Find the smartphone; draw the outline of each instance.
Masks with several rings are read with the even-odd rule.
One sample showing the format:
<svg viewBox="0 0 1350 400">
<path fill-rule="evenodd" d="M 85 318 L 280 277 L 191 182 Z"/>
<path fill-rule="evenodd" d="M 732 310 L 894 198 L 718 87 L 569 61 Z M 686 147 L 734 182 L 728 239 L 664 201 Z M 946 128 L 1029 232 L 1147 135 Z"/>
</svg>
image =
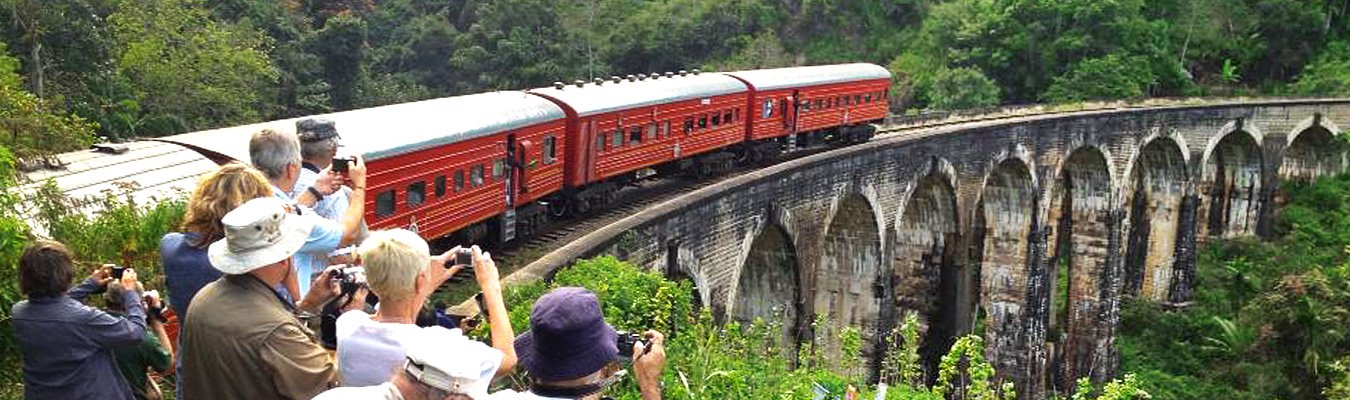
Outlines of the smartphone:
<svg viewBox="0 0 1350 400">
<path fill-rule="evenodd" d="M 123 278 L 126 268 L 124 267 L 112 265 L 112 270 L 111 274 L 112 278 L 119 280 Z"/>
</svg>

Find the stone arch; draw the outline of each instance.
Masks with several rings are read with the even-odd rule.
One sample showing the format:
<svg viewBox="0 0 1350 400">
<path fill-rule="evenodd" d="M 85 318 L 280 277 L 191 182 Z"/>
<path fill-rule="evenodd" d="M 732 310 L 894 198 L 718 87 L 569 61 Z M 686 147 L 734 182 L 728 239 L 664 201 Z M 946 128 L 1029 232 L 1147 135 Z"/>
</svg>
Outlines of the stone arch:
<svg viewBox="0 0 1350 400">
<path fill-rule="evenodd" d="M 850 192 L 838 200 L 833 213 L 826 223 L 815 280 L 813 299 L 813 310 L 816 315 L 828 315 L 826 326 L 815 332 L 822 340 L 830 359 L 838 360 L 840 348 L 838 341 L 833 339 L 838 329 L 847 326 L 857 326 L 863 334 L 864 343 L 871 343 L 877 330 L 882 286 L 880 279 L 883 242 L 877 208 L 867 195 Z M 871 350 L 864 346 L 865 354 Z"/>
<path fill-rule="evenodd" d="M 1240 236 L 1254 233 L 1259 217 L 1262 200 L 1264 165 L 1260 144 L 1262 136 L 1253 129 L 1244 128 L 1239 124 L 1229 124 L 1211 143 L 1202 159 L 1200 184 L 1198 190 L 1202 198 L 1199 229 L 1202 236 L 1211 237 Z"/>
<path fill-rule="evenodd" d="M 1125 190 L 1127 201 L 1126 210 L 1130 228 L 1126 244 L 1125 271 L 1125 293 L 1160 302 L 1168 301 L 1173 274 L 1173 267 L 1177 259 L 1176 249 L 1182 226 L 1181 215 L 1182 202 L 1186 195 L 1187 179 L 1185 153 L 1179 141 L 1171 137 L 1159 137 L 1148 141 L 1138 152 L 1131 167 Z"/>
<path fill-rule="evenodd" d="M 1050 293 L 1046 350 L 1049 367 L 1047 387 L 1056 392 L 1066 393 L 1077 378 L 1089 375 L 1094 367 L 1095 333 L 1105 328 L 1098 317 L 1106 305 L 1102 299 L 1103 284 L 1109 271 L 1111 235 L 1118 222 L 1113 220 L 1112 177 L 1108 156 L 1101 148 L 1084 146 L 1073 150 L 1063 161 L 1050 193 L 1048 216 L 1051 232 L 1047 240 L 1048 252 L 1045 271 Z"/>
<path fill-rule="evenodd" d="M 1028 284 L 1031 236 L 1037 194 L 1031 167 L 1025 160 L 1018 158 L 1005 158 L 987 175 L 977 201 L 972 223 L 972 252 L 975 257 L 976 275 L 974 312 L 970 315 L 972 331 L 985 336 L 987 358 L 994 363 L 996 373 L 1005 378 L 1020 369 L 1016 362 L 1019 344 L 1017 338 L 1022 323 L 1023 309 L 1028 306 L 1026 289 Z"/>
<path fill-rule="evenodd" d="M 917 315 L 924 340 L 920 350 L 928 367 L 935 367 L 938 360 L 946 351 L 957 333 L 958 319 L 956 312 L 961 301 L 957 289 L 960 282 L 957 266 L 958 227 L 955 192 L 951 177 L 939 168 L 930 168 L 930 172 L 918 181 L 898 217 L 895 227 L 894 255 L 892 267 L 899 317 L 911 312 Z"/>
<path fill-rule="evenodd" d="M 789 338 L 798 316 L 797 308 L 800 284 L 798 273 L 800 266 L 795 244 L 789 231 L 777 224 L 768 223 L 754 236 L 739 272 L 735 295 L 729 312 L 732 319 L 743 322 L 750 322 L 756 318 L 775 319 L 782 325 L 782 338 Z"/>
<path fill-rule="evenodd" d="M 1289 135 L 1287 145 L 1283 153 L 1279 174 L 1280 181 L 1289 182 L 1309 182 L 1321 176 L 1343 172 L 1346 167 L 1346 147 L 1344 142 L 1335 138 L 1338 134 L 1335 129 L 1323 123 L 1320 114 L 1305 120 Z"/>
</svg>

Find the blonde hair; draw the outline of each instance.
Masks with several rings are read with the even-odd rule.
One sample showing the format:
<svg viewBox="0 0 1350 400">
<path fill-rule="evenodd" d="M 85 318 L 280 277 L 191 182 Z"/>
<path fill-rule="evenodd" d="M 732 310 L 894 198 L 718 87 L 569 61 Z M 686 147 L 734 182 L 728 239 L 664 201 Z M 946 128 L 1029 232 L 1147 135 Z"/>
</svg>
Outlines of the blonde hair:
<svg viewBox="0 0 1350 400">
<path fill-rule="evenodd" d="M 414 295 L 414 283 L 418 276 L 430 265 L 430 252 L 428 244 L 418 234 L 402 229 L 374 231 L 358 248 L 357 253 L 365 270 L 367 283 L 371 290 L 382 299 L 393 300 L 408 300 Z"/>
<path fill-rule="evenodd" d="M 220 167 L 204 176 L 192 193 L 180 230 L 186 233 L 194 233 L 198 235 L 198 240 L 190 244 L 195 247 L 203 248 L 223 237 L 223 227 L 221 220 L 225 214 L 247 201 L 256 198 L 271 196 L 273 190 L 271 184 L 260 171 L 241 163 L 231 162 Z"/>
</svg>

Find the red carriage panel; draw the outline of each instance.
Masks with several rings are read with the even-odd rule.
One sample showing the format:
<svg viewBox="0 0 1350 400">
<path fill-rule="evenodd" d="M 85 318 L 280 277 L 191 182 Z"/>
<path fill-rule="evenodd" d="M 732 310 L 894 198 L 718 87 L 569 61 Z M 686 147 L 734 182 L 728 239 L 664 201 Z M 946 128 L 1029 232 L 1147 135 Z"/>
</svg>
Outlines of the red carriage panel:
<svg viewBox="0 0 1350 400">
<path fill-rule="evenodd" d="M 677 159 L 722 148 L 740 142 L 744 137 L 744 106 L 749 97 L 745 84 L 730 77 L 714 74 L 693 75 L 614 81 L 536 89 L 529 92 L 554 101 L 565 109 L 569 117 L 569 161 L 566 185 L 576 187 Z"/>
<path fill-rule="evenodd" d="M 335 121 L 346 149 L 363 154 L 368 163 L 366 220 L 372 229 L 415 227 L 424 238 L 437 238 L 502 213 L 509 207 L 523 204 L 560 188 L 563 162 L 543 160 L 550 142 L 556 146 L 562 134 L 565 121 L 562 110 L 550 102 L 519 92 L 493 92 L 343 112 L 324 116 Z"/>
<path fill-rule="evenodd" d="M 750 117 L 746 138 L 753 141 L 779 137 L 787 134 L 876 121 L 884 119 L 888 111 L 886 92 L 890 84 L 890 74 L 885 68 L 871 64 L 849 64 L 742 71 L 725 73 L 741 80 L 753 88 L 754 92 L 746 107 L 756 110 Z"/>
</svg>

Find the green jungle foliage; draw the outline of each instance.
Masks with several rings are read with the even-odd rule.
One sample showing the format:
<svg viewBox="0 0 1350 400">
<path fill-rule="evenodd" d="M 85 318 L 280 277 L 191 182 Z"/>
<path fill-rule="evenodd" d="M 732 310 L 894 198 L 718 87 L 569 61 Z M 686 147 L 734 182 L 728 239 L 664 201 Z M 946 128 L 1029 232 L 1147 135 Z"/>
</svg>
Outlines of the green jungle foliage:
<svg viewBox="0 0 1350 400">
<path fill-rule="evenodd" d="M 685 0 L 447 0 L 0 0 L 0 69 L 0 112 L 7 112 L 0 134 L 18 157 L 82 147 L 96 135 L 114 139 L 154 136 L 334 111 L 493 90 L 539 87 L 558 81 L 691 69 L 726 70 L 851 62 L 887 64 L 896 77 L 891 95 L 897 111 L 910 108 L 955 109 L 1041 101 L 1060 102 L 1162 96 L 1253 94 L 1346 95 L 1350 80 L 1347 76 L 1350 0 Z"/>
<path fill-rule="evenodd" d="M 1289 202 L 1279 213 L 1277 224 L 1280 238 L 1269 242 L 1242 240 L 1215 241 L 1204 248 L 1197 260 L 1197 287 L 1194 304 L 1183 312 L 1165 312 L 1143 301 L 1128 305 L 1123 313 L 1118 343 L 1124 370 L 1138 375 L 1142 387 L 1159 399 L 1346 399 L 1350 392 L 1350 339 L 1345 328 L 1350 327 L 1350 174 L 1319 179 L 1316 184 L 1284 187 Z"/>
<path fill-rule="evenodd" d="M 535 299 L 547 291 L 560 286 L 583 286 L 597 293 L 608 322 L 617 329 L 638 332 L 654 328 L 666 334 L 668 362 L 664 376 L 665 399 L 808 399 L 821 390 L 831 399 L 841 398 L 852 387 L 865 399 L 875 398 L 878 387 L 867 382 L 860 367 L 863 363 L 861 333 L 856 328 L 828 329 L 822 316 L 812 324 L 813 332 L 839 332 L 833 336 L 819 335 L 799 347 L 784 339 L 781 316 L 772 315 L 745 322 L 717 323 L 708 308 L 692 309 L 694 289 L 688 281 L 671 281 L 654 272 L 644 272 L 611 256 L 579 261 L 572 267 L 559 271 L 552 282 L 538 282 L 506 288 L 506 298 L 515 332 L 527 331 L 529 314 Z M 983 339 L 973 336 L 959 338 L 941 362 L 936 386 L 924 386 L 918 351 L 918 320 L 912 315 L 893 333 L 883 364 L 881 379 L 888 384 L 886 399 L 940 400 L 957 393 L 967 399 L 1003 400 L 1016 398 L 1013 385 L 994 382 L 993 366 L 984 359 Z M 1081 391 L 1072 399 L 1148 399 L 1138 379 L 1129 376 L 1096 388 L 1087 381 L 1080 382 Z M 617 385 L 609 394 L 618 399 L 640 399 L 635 382 L 628 380 Z M 519 370 L 506 385 L 524 389 L 529 379 Z M 827 359 L 825 349 L 835 342 L 842 349 L 838 360 Z"/>
</svg>

